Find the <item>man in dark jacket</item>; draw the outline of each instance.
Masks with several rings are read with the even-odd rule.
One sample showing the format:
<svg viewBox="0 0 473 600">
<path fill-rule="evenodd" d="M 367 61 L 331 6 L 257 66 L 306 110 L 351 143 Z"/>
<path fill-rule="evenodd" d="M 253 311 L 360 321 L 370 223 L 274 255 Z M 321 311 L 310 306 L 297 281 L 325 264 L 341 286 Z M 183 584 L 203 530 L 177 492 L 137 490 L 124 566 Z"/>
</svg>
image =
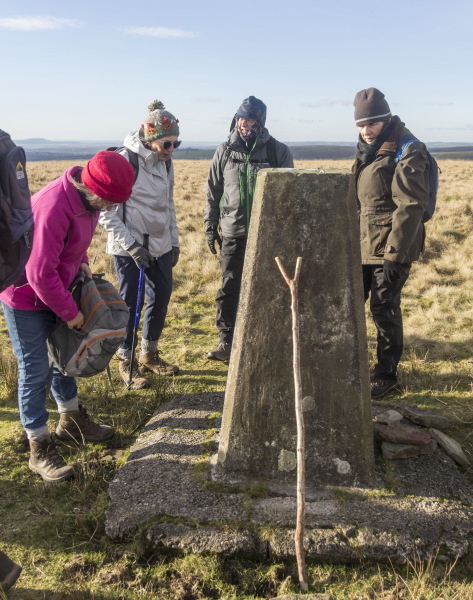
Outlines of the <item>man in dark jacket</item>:
<svg viewBox="0 0 473 600">
<path fill-rule="evenodd" d="M 216 322 L 220 339 L 216 349 L 208 354 L 209 359 L 224 361 L 229 359 L 230 355 L 240 291 L 246 245 L 257 175 L 259 170 L 272 167 L 293 168 L 293 159 L 288 147 L 272 138 L 265 126 L 267 106 L 253 95 L 244 100 L 234 116 L 228 140 L 217 148 L 210 167 L 206 191 L 206 206 L 204 215 L 205 229 L 208 243 L 211 253 L 216 254 L 215 241 L 221 247 L 222 285 L 216 296 L 217 311 Z M 219 235 L 219 223 L 222 236 Z"/>
<path fill-rule="evenodd" d="M 371 395 L 373 399 L 382 397 L 390 391 L 399 387 L 397 368 L 403 349 L 403 330 L 400 303 L 402 289 L 408 278 L 412 262 L 418 259 L 424 247 L 425 234 L 423 216 L 428 201 L 429 189 L 429 161 L 425 145 L 417 140 L 409 144 L 400 158 L 397 158 L 399 139 L 408 134 L 415 139 L 397 116 L 393 116 L 383 94 L 374 87 L 357 92 L 354 102 L 355 110 L 355 121 L 360 133 L 353 170 L 356 180 L 357 199 L 359 211 L 365 302 L 371 293 L 370 309 L 377 329 L 377 358 L 371 383 Z"/>
</svg>

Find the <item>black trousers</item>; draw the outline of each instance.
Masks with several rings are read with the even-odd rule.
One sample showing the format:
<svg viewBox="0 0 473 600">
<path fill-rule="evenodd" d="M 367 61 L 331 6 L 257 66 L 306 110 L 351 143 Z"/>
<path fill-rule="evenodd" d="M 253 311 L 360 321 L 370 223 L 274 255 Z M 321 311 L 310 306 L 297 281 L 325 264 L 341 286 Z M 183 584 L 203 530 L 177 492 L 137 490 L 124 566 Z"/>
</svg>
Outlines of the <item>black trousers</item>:
<svg viewBox="0 0 473 600">
<path fill-rule="evenodd" d="M 247 239 L 245 238 L 229 238 L 223 237 L 221 252 L 222 284 L 216 296 L 217 313 L 216 316 L 216 325 L 219 332 L 220 342 L 232 343 L 238 305 Z"/>
<path fill-rule="evenodd" d="M 403 331 L 402 316 L 400 304 L 402 289 L 409 276 L 411 264 L 402 264 L 401 278 L 390 284 L 385 278 L 382 265 L 363 265 L 364 298 L 366 303 L 371 293 L 370 308 L 377 330 L 377 360 L 374 371 L 374 376 L 381 378 L 395 378 L 397 374 L 397 367 L 403 352 Z"/>
</svg>

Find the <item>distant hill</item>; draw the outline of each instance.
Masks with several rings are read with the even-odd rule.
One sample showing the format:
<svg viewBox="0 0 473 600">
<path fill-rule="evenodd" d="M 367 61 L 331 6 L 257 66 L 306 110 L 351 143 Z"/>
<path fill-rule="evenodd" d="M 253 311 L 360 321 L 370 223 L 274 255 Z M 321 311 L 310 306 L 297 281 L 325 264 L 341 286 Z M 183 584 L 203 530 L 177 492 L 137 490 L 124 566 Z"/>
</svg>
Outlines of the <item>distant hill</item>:
<svg viewBox="0 0 473 600">
<path fill-rule="evenodd" d="M 28 161 L 77 160 L 88 160 L 99 151 L 114 146 L 119 146 L 123 143 L 119 141 L 92 141 L 88 142 L 66 141 L 53 141 L 41 138 L 30 138 L 22 140 L 14 140 L 17 144 L 24 147 Z M 343 159 L 352 159 L 355 155 L 355 142 L 332 143 L 328 142 L 304 142 L 296 143 L 292 142 L 288 144 L 293 155 L 296 160 L 305 160 L 328 159 L 334 160 Z M 434 143 L 428 145 L 429 151 L 439 159 L 460 159 L 473 160 L 473 145 L 458 143 Z M 210 160 L 213 156 L 217 145 L 209 142 L 196 142 L 185 146 L 181 146 L 174 154 L 174 159 L 199 160 Z"/>
<path fill-rule="evenodd" d="M 291 145 L 290 149 L 294 159 L 297 160 L 325 159 L 350 159 L 355 157 L 355 146 L 324 145 L 319 146 L 317 145 L 305 145 L 295 146 Z"/>
</svg>

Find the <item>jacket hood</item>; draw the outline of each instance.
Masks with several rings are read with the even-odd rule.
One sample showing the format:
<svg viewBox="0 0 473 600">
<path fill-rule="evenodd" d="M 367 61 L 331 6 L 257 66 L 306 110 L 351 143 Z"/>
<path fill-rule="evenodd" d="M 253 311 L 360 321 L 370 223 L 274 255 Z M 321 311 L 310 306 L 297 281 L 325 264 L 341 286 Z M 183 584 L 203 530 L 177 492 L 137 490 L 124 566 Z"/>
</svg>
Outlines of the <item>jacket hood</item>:
<svg viewBox="0 0 473 600">
<path fill-rule="evenodd" d="M 155 152 L 144 146 L 141 139 L 139 135 L 140 130 L 136 130 L 138 131 L 132 132 L 125 137 L 124 144 L 125 147 L 142 156 L 145 161 L 150 161 L 150 157 L 153 157 L 150 162 L 158 162 L 157 156 Z"/>
</svg>

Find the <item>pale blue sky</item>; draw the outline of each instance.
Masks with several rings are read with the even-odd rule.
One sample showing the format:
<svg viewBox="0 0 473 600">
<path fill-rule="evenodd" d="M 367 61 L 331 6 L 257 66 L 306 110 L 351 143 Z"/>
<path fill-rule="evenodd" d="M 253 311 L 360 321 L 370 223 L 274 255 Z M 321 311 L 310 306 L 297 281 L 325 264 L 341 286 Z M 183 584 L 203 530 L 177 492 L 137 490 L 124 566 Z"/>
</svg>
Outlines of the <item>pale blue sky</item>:
<svg viewBox="0 0 473 600">
<path fill-rule="evenodd" d="M 15 140 L 39 136 L 53 140 L 119 140 L 142 124 L 149 102 L 159 98 L 180 120 L 182 141 L 221 141 L 226 138 L 231 119 L 243 98 L 254 94 L 268 105 L 267 127 L 280 141 L 355 141 L 357 136 L 353 118 L 353 98 L 358 90 L 373 86 L 383 90 L 394 114 L 399 114 L 415 135 L 427 142 L 473 142 L 472 90 L 473 4 L 468 0 L 324 1 L 241 0 L 235 3 L 213 0 L 132 1 L 114 0 L 51 1 L 25 0 L 0 4 L 0 50 L 2 58 L 0 128 L 7 130 Z"/>
</svg>

